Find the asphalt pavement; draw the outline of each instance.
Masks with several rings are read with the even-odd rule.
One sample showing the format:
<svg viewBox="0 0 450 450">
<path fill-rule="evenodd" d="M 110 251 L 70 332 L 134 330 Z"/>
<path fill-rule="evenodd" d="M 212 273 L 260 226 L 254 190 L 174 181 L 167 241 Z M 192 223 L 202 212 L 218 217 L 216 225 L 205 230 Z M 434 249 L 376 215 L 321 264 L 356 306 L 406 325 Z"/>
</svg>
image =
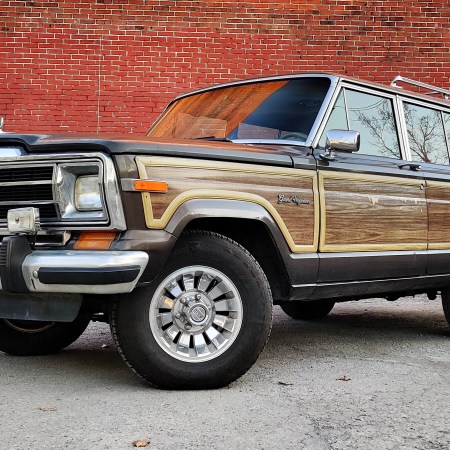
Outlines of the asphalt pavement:
<svg viewBox="0 0 450 450">
<path fill-rule="evenodd" d="M 450 330 L 443 316 L 440 300 L 430 301 L 421 296 L 393 302 L 371 300 L 338 304 L 326 319 L 314 322 L 295 321 L 286 316 L 279 308 L 275 308 L 272 334 L 266 349 L 254 367 L 238 381 L 225 388 L 208 391 L 165 391 L 148 387 L 122 363 L 112 341 L 106 324 L 91 324 L 79 340 L 57 355 L 41 357 L 13 357 L 0 353 L 0 449 L 131 449 L 136 440 L 151 450 L 209 449 L 306 449 L 310 450 L 389 449 L 450 449 Z"/>
</svg>

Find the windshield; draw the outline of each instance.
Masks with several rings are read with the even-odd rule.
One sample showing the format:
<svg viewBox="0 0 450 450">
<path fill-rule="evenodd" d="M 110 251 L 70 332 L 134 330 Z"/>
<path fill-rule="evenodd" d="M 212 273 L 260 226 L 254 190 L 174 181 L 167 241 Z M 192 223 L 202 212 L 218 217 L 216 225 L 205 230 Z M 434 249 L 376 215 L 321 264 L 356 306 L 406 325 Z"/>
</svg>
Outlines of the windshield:
<svg viewBox="0 0 450 450">
<path fill-rule="evenodd" d="M 148 136 L 194 139 L 208 138 L 223 139 L 262 139 L 266 140 L 287 139 L 305 141 L 310 132 L 330 85 L 330 79 L 323 77 L 304 78 L 272 81 L 261 81 L 220 88 L 182 98 L 174 102 L 149 131 Z"/>
</svg>

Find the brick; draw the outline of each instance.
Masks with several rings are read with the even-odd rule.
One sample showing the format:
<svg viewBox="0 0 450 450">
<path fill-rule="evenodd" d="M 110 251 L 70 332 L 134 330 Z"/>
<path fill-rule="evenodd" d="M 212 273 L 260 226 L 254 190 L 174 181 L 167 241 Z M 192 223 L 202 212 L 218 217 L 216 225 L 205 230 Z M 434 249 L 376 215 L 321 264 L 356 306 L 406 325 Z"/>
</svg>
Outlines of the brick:
<svg viewBox="0 0 450 450">
<path fill-rule="evenodd" d="M 173 96 L 186 91 L 236 79 L 309 70 L 339 72 L 386 83 L 400 70 L 405 75 L 449 88 L 450 42 L 448 27 L 450 11 L 446 2 L 418 0 L 407 4 L 399 0 L 375 1 L 321 0 L 249 0 L 245 2 L 224 1 L 159 1 L 78 0 L 74 2 L 39 1 L 32 8 L 25 2 L 2 2 L 0 36 L 3 44 L 0 50 L 0 80 L 5 88 L 0 91 L 0 115 L 7 117 L 8 131 L 97 131 L 97 108 L 100 103 L 100 131 L 144 132 Z"/>
</svg>

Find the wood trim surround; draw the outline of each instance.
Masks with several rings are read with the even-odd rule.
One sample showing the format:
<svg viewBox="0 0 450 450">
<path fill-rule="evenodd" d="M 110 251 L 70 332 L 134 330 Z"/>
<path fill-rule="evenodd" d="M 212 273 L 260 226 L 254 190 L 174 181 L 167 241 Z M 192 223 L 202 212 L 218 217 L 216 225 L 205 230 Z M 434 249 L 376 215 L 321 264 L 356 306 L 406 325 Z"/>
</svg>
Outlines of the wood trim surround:
<svg viewBox="0 0 450 450">
<path fill-rule="evenodd" d="M 293 253 L 391 251 L 407 250 L 450 249 L 450 233 L 443 224 L 450 223 L 450 183 L 427 182 L 425 190 L 425 182 L 419 179 L 391 176 L 330 171 L 318 171 L 267 166 L 251 164 L 169 157 L 138 156 L 136 160 L 140 178 L 168 182 L 168 194 L 146 192 L 142 194 L 147 228 L 163 229 L 182 204 L 193 199 L 220 199 L 242 201 L 260 205 L 272 216 Z M 278 194 L 300 197 L 306 204 L 278 203 Z M 430 244 L 427 243 L 429 214 L 430 218 Z M 427 205 L 426 195 L 431 202 Z"/>
<path fill-rule="evenodd" d="M 428 208 L 429 222 L 428 248 L 431 250 L 446 250 L 450 249 L 450 182 L 446 182 L 426 181 L 426 192 Z"/>
<path fill-rule="evenodd" d="M 244 201 L 259 204 L 268 211 L 279 227 L 292 252 L 316 252 L 318 248 L 319 230 L 319 211 L 317 178 L 315 170 L 308 170 L 272 167 L 258 165 L 171 157 L 138 157 L 136 159 L 140 178 L 166 181 L 169 187 L 168 194 L 142 193 L 147 227 L 157 229 L 164 228 L 180 205 L 191 199 L 222 199 Z M 306 202 L 300 205 L 293 202 L 278 204 L 278 195 L 294 196 Z"/>
<path fill-rule="evenodd" d="M 321 226 L 319 251 L 324 252 L 344 252 L 418 250 L 427 250 L 428 218 L 424 186 L 423 180 L 380 175 L 358 174 L 343 172 L 329 172 L 321 171 L 319 176 L 320 216 Z"/>
</svg>

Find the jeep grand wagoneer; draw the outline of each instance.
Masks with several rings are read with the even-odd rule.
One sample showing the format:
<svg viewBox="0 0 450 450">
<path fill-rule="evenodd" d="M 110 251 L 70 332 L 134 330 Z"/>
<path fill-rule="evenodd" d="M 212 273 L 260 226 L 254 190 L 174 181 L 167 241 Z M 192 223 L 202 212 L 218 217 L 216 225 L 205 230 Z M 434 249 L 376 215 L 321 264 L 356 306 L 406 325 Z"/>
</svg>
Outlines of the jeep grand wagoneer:
<svg viewBox="0 0 450 450">
<path fill-rule="evenodd" d="M 450 104 L 445 90 L 400 77 L 389 87 L 333 75 L 309 73 L 230 83 L 187 94 L 174 100 L 145 136 L 0 134 L 0 277 L 0 350 L 13 355 L 36 355 L 58 351 L 76 340 L 91 320 L 108 321 L 119 350 L 126 362 L 145 380 L 162 388 L 213 388 L 232 382 L 252 366 L 266 343 L 271 326 L 273 302 L 294 318 L 310 320 L 326 316 L 337 302 L 373 297 L 395 298 L 425 292 L 431 299 L 441 294 L 446 317 L 450 322 Z M 408 87 L 431 94 L 425 95 L 404 89 Z"/>
</svg>

